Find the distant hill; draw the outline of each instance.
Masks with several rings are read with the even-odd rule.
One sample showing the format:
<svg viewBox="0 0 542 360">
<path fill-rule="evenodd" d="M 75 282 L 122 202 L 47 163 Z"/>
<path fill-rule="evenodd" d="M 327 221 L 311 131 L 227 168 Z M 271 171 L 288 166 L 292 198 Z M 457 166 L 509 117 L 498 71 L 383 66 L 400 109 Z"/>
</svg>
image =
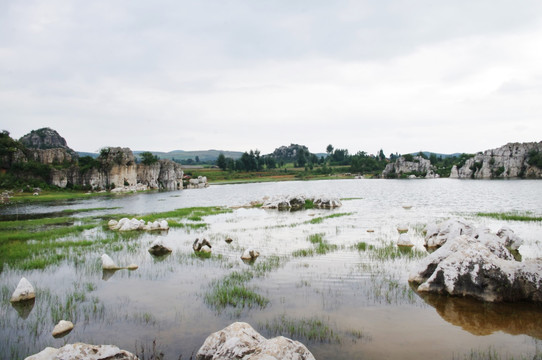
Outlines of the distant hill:
<svg viewBox="0 0 542 360">
<path fill-rule="evenodd" d="M 429 158 L 431 154 L 435 154 L 437 157 L 438 158 L 442 157 L 443 159 L 453 157 L 459 157 L 461 154 L 462 153 L 446 154 L 435 153 L 427 151 L 422 151 L 423 154 L 428 158 Z M 421 152 L 414 152 L 416 153 L 411 153 L 411 155 L 415 156 L 419 154 Z"/>
<path fill-rule="evenodd" d="M 191 159 L 195 161 L 197 156 L 200 162 L 212 162 L 216 160 L 221 152 L 224 156 L 236 159 L 240 158 L 244 152 L 232 151 L 226 151 L 218 150 L 210 149 L 212 150 L 192 151 L 176 150 L 168 152 L 155 152 L 151 151 L 152 154 L 157 156 L 161 159 L 168 159 L 179 162 L 184 161 Z M 134 154 L 137 158 L 143 151 L 133 151 Z"/>
</svg>

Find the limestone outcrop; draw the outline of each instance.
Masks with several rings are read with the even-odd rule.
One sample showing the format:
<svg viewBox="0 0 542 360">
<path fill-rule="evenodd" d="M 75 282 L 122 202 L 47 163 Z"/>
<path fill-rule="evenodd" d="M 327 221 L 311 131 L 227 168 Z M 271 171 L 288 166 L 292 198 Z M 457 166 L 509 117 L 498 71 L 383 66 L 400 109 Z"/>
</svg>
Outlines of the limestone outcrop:
<svg viewBox="0 0 542 360">
<path fill-rule="evenodd" d="M 311 203 L 315 208 L 330 209 L 342 206 L 341 202 L 338 198 L 332 197 L 328 197 L 306 198 L 307 197 L 296 195 L 298 196 L 276 196 L 270 199 L 266 198 L 262 205 L 262 208 L 269 209 L 274 209 L 292 211 L 300 210 L 306 208 L 307 203 Z"/>
<path fill-rule="evenodd" d="M 77 343 L 73 344 L 68 344 L 58 349 L 50 347 L 45 348 L 43 351 L 25 358 L 25 360 L 40 360 L 63 359 L 74 359 L 97 360 L 111 359 L 120 360 L 139 360 L 138 357 L 128 351 L 122 350 L 115 346 L 111 345 L 93 345 L 82 343 Z"/>
<path fill-rule="evenodd" d="M 409 282 L 420 292 L 443 294 L 464 297 L 470 297 L 489 302 L 516 301 L 523 301 L 542 302 L 542 261 L 516 261 L 511 253 L 505 246 L 506 238 L 495 235 L 484 229 L 474 231 L 474 235 L 463 234 L 448 239 L 439 249 L 420 261 L 417 267 L 409 276 Z"/>
<path fill-rule="evenodd" d="M 135 218 L 130 219 L 126 218 L 123 218 L 118 221 L 114 220 L 110 220 L 108 223 L 108 227 L 112 230 L 125 231 L 131 231 L 140 230 L 147 231 L 164 230 L 168 230 L 169 228 L 168 222 L 165 220 L 157 221 L 159 220 L 146 222 L 143 219 L 139 220 Z"/>
<path fill-rule="evenodd" d="M 401 177 L 405 176 L 415 178 L 419 177 L 426 178 L 435 178 L 440 177 L 435 172 L 435 168 L 431 164 L 429 160 L 419 156 L 414 156 L 410 162 L 406 157 L 402 156 L 397 158 L 395 162 L 387 164 L 382 173 L 382 178 L 388 178 Z"/>
<path fill-rule="evenodd" d="M 498 148 L 484 151 L 467 160 L 463 166 L 452 170 L 450 177 L 464 179 L 515 178 L 542 178 L 541 155 L 542 157 L 542 142 L 532 142 L 528 143 L 510 143 Z"/>
<path fill-rule="evenodd" d="M 221 330 L 210 335 L 196 354 L 196 360 L 224 360 L 229 359 L 258 360 L 313 360 L 315 359 L 311 352 L 301 343 L 281 336 L 268 340 L 251 327 L 248 323 L 240 322 L 236 322 Z"/>
<path fill-rule="evenodd" d="M 192 178 L 188 179 L 186 186 L 187 189 L 193 189 L 204 188 L 209 186 L 207 177 L 203 176 L 199 176 L 196 178 Z"/>
</svg>

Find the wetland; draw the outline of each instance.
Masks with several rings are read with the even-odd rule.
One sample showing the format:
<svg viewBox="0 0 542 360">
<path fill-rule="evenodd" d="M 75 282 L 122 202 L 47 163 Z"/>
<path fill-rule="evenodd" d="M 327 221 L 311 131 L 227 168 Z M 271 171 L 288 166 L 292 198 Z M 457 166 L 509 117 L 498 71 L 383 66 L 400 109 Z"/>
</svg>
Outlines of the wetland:
<svg viewBox="0 0 542 360">
<path fill-rule="evenodd" d="M 494 304 L 467 299 L 430 295 L 419 296 L 408 284 L 408 274 L 418 260 L 429 254 L 423 246 L 423 228 L 430 222 L 461 218 L 494 231 L 506 225 L 525 241 L 520 250 L 524 262 L 542 258 L 542 182 L 525 180 L 496 181 L 482 180 L 373 180 L 330 180 L 272 183 L 216 185 L 205 189 L 142 193 L 113 197 L 97 197 L 13 205 L 0 208 L 0 258 L 2 262 L 0 282 L 0 359 L 22 359 L 48 346 L 59 347 L 68 343 L 114 344 L 145 359 L 188 359 L 195 354 L 208 335 L 236 321 L 246 321 L 267 338 L 282 335 L 303 342 L 317 359 L 529 359 L 542 359 L 542 306 L 528 303 Z M 307 209 L 293 212 L 242 206 L 278 195 L 330 196 L 340 198 L 343 206 L 335 209 Z M 149 221 L 166 219 L 170 225 L 169 231 L 111 231 L 106 222 L 128 216 Z M 36 288 L 36 300 L 24 306 L 13 306 L 9 299 L 21 277 L 27 278 Z M 138 270 L 102 271 L 100 256 L 106 253 L 120 266 L 137 263 Z M 51 331 L 60 319 L 73 321 L 75 328 L 63 338 L 52 338 Z M 154 257 L 146 250 L 157 238 L 174 251 L 169 255 Z M 403 250 L 397 247 L 398 227 L 406 227 L 415 247 Z M 196 238 L 206 238 L 212 245 L 211 255 L 195 254 L 191 247 Z M 248 248 L 256 249 L 261 255 L 253 262 L 245 262 L 239 257 Z"/>
</svg>

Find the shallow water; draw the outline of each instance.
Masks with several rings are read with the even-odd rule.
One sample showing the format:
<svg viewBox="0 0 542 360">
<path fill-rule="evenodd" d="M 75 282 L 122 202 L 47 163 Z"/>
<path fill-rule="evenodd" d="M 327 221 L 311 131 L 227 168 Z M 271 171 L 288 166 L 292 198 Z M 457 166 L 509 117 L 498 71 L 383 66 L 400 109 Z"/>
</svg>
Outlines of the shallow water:
<svg viewBox="0 0 542 360">
<path fill-rule="evenodd" d="M 408 256 L 381 260 L 352 247 L 361 240 L 378 248 L 398 239 L 397 225 L 407 225 L 418 250 L 423 251 L 421 230 L 430 221 L 461 217 L 495 231 L 506 224 L 527 242 L 520 250 L 525 258 L 539 258 L 542 253 L 542 225 L 538 222 L 515 222 L 476 217 L 475 212 L 527 211 L 542 216 L 542 181 L 466 181 L 441 179 L 437 180 L 342 180 L 210 186 L 206 189 L 140 194 L 108 199 L 91 199 L 68 204 L 19 206 L 1 209 L 3 214 L 25 214 L 100 207 L 120 207 L 98 213 L 148 213 L 195 206 L 238 206 L 268 196 L 282 195 L 333 196 L 345 199 L 342 207 L 334 210 L 308 210 L 291 213 L 260 209 L 236 209 L 231 213 L 205 217 L 208 228 L 199 230 L 173 229 L 166 233 L 140 234 L 98 251 L 91 251 L 43 271 L 6 270 L 1 274 L 0 335 L 0 358 L 23 358 L 48 346 L 56 347 L 75 342 L 111 343 L 149 358 L 153 340 L 166 359 L 188 358 L 196 352 L 208 335 L 236 321 L 247 321 L 265 336 L 279 335 L 271 325 L 282 317 L 293 319 L 319 319 L 334 332 L 325 342 L 282 333 L 303 342 L 318 359 L 407 359 L 432 358 L 436 359 L 469 358 L 472 351 L 482 354 L 497 352 L 501 358 L 542 355 L 542 307 L 523 304 L 488 305 L 479 302 L 443 297 L 420 297 L 407 286 L 408 273 L 417 260 Z M 270 301 L 265 308 L 253 307 L 216 309 L 204 302 L 213 280 L 219 280 L 235 271 L 250 269 L 274 257 L 280 257 L 280 266 L 250 281 L 249 285 Z M 75 324 L 74 330 L 64 338 L 55 339 L 50 335 L 54 325 L 52 309 L 65 305 L 70 295 L 75 295 L 76 305 L 68 312 Z M 37 287 L 37 298 L 31 310 L 12 308 L 8 299 L 22 275 Z M 338 246 L 336 251 L 309 257 L 292 257 L 293 251 L 313 248 L 307 237 L 320 232 L 327 242 Z M 119 265 L 138 264 L 139 270 L 102 273 L 99 260 L 101 252 L 107 252 Z M 191 245 L 196 237 L 209 239 L 213 245 L 213 255 L 209 260 L 192 257 Z M 153 258 L 146 250 L 157 236 L 174 249 L 172 255 L 159 259 Z M 257 248 L 263 255 L 252 265 L 241 262 L 239 255 L 248 247 Z M 100 239 L 105 231 L 100 228 L 86 232 L 77 238 Z M 309 224 L 310 219 L 347 212 L 345 216 L 324 219 L 320 224 Z M 231 244 L 224 243 L 227 236 L 234 240 Z M 85 217 L 99 212 L 78 214 Z M 409 211 L 403 205 L 413 206 Z"/>
</svg>

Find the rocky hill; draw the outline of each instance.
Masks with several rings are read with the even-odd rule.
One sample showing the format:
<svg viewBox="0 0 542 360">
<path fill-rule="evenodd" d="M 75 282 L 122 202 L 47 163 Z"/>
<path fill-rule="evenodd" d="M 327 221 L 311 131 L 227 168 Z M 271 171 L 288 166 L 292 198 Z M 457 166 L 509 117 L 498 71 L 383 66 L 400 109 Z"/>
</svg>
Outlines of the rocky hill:
<svg viewBox="0 0 542 360">
<path fill-rule="evenodd" d="M 424 178 L 434 178 L 439 176 L 435 174 L 435 169 L 431 164 L 430 160 L 426 159 L 421 156 L 411 156 L 402 156 L 397 158 L 395 162 L 387 164 L 382 173 L 382 178 L 400 178 L 404 177 L 417 178 L 421 177 Z"/>
<path fill-rule="evenodd" d="M 142 189 L 156 189 L 173 190 L 182 188 L 182 182 L 183 172 L 180 165 L 168 160 L 157 160 L 149 164 L 137 164 L 130 148 L 110 147 L 102 149 L 98 158 L 84 157 L 78 158 L 75 152 L 67 146 L 67 141 L 55 131 L 49 128 L 43 128 L 32 132 L 24 136 L 18 141 L 11 139 L 8 132 L 2 133 L 0 154 L 2 173 L 9 173 L 17 179 L 33 182 L 40 181 L 62 188 L 71 187 L 79 187 L 89 189 L 109 189 L 113 188 Z"/>
<path fill-rule="evenodd" d="M 484 151 L 467 160 L 461 168 L 453 167 L 450 177 L 464 179 L 517 178 L 542 178 L 542 142 L 531 142 L 529 143 L 510 143 L 498 148 Z"/>
<path fill-rule="evenodd" d="M 293 162 L 297 161 L 300 153 L 307 155 L 311 155 L 307 147 L 303 145 L 293 144 L 288 145 L 290 146 L 282 146 L 274 150 L 274 152 L 265 156 L 273 157 L 276 161 Z"/>
</svg>

